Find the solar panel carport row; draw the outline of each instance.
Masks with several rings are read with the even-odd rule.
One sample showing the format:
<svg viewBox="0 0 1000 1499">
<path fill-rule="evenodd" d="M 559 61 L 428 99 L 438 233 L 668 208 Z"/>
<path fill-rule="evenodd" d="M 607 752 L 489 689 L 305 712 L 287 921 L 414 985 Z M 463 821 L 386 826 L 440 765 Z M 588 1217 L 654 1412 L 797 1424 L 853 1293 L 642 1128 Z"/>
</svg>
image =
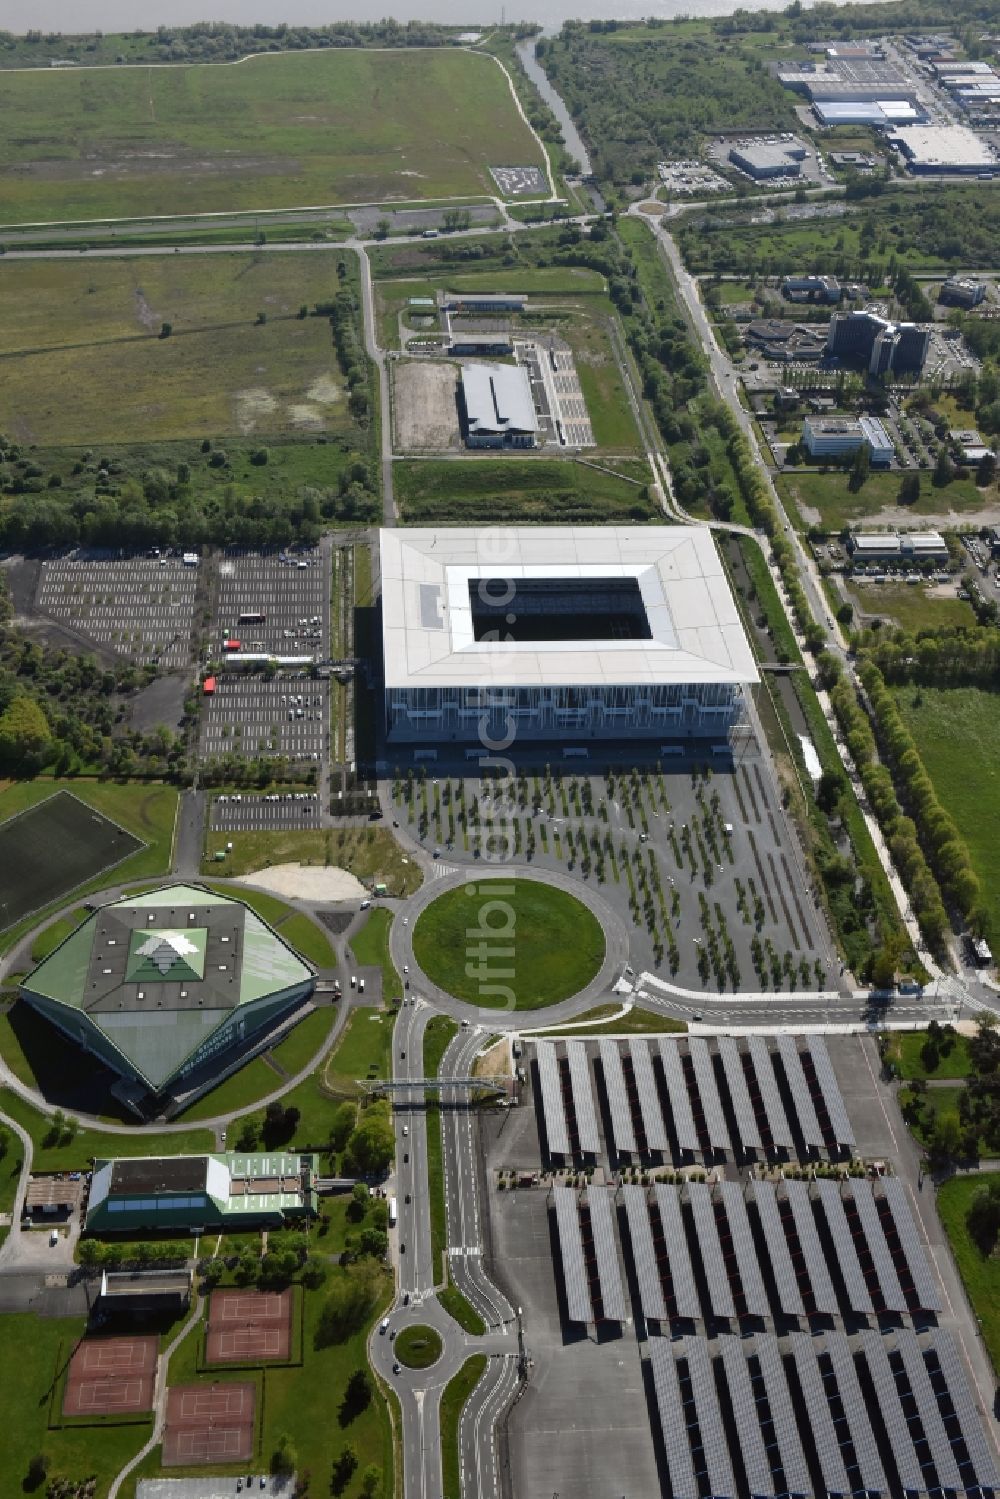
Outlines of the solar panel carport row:
<svg viewBox="0 0 1000 1499">
<path fill-rule="evenodd" d="M 570 1155 L 570 1145 L 555 1047 L 552 1043 L 537 1041 L 535 1045 L 547 1144 L 549 1154 Z"/>
<path fill-rule="evenodd" d="M 736 1040 L 728 1036 L 720 1036 L 717 1040 L 718 1052 L 723 1064 L 724 1074 L 733 1108 L 738 1132 L 744 1150 L 762 1151 L 760 1132 L 746 1080 L 741 1056 Z"/>
<path fill-rule="evenodd" d="M 660 1425 L 667 1461 L 672 1499 L 699 1499 L 700 1489 L 696 1476 L 686 1421 L 678 1419 L 678 1414 L 683 1409 L 677 1370 L 670 1342 L 662 1338 L 652 1338 L 649 1345 L 650 1359 Z"/>
<path fill-rule="evenodd" d="M 714 1151 L 726 1151 L 730 1144 L 729 1132 L 720 1100 L 713 1064 L 707 1040 L 703 1038 L 691 1037 L 688 1045 L 709 1142 Z"/>
<path fill-rule="evenodd" d="M 798 1127 L 806 1147 L 822 1148 L 826 1142 L 819 1123 L 808 1082 L 805 1076 L 794 1036 L 782 1034 L 777 1037 L 778 1053 L 782 1062 L 797 1117 Z"/>
<path fill-rule="evenodd" d="M 779 1212 L 773 1182 L 754 1182 L 754 1197 L 767 1251 L 768 1259 L 775 1282 L 781 1310 L 790 1316 L 803 1316 L 805 1312 L 798 1280 L 790 1254 L 784 1229 Z"/>
<path fill-rule="evenodd" d="M 625 1185 L 622 1189 L 643 1317 L 649 1320 L 664 1321 L 668 1317 L 655 1245 L 653 1240 L 646 1189 L 637 1185 Z"/>
<path fill-rule="evenodd" d="M 966 1486 L 987 1489 L 1000 1489 L 1000 1480 L 993 1454 L 987 1442 L 980 1417 L 974 1403 L 968 1379 L 951 1336 L 942 1329 L 932 1329 L 924 1358 L 940 1404 L 945 1390 L 954 1413 L 951 1422 L 957 1422 L 967 1454 L 974 1485 L 967 1481 Z"/>
<path fill-rule="evenodd" d="M 750 1372 L 741 1339 L 734 1336 L 725 1336 L 718 1339 L 739 1445 L 740 1455 L 745 1469 L 749 1494 L 755 1499 L 765 1499 L 782 1491 L 776 1484 L 763 1434 Z"/>
<path fill-rule="evenodd" d="M 826 1335 L 825 1348 L 830 1373 L 823 1371 L 829 1394 L 829 1377 L 835 1381 L 837 1393 L 848 1425 L 863 1489 L 867 1494 L 886 1494 L 890 1490 L 879 1455 L 866 1401 L 860 1386 L 855 1362 L 846 1338 L 842 1332 L 831 1332 Z"/>
<path fill-rule="evenodd" d="M 809 1037 L 809 1051 L 836 1142 L 840 1145 L 848 1147 L 853 1151 L 856 1143 L 853 1130 L 834 1071 L 825 1040 L 820 1034 Z"/>
<path fill-rule="evenodd" d="M 600 1155 L 600 1141 L 591 1080 L 590 1067 L 584 1043 L 579 1041 L 567 1041 L 566 1048 L 571 1083 L 573 1106 L 576 1120 L 579 1148 L 585 1154 Z"/>
<path fill-rule="evenodd" d="M 919 1309 L 937 1312 L 941 1311 L 941 1300 L 938 1287 L 922 1245 L 919 1233 L 908 1203 L 905 1184 L 899 1179 L 890 1177 L 882 1180 L 880 1186 L 881 1194 L 888 1206 L 909 1272 Z"/>
<path fill-rule="evenodd" d="M 885 1425 L 890 1448 L 903 1491 L 916 1494 L 927 1492 L 928 1486 L 913 1441 L 908 1421 L 901 1404 L 895 1378 L 882 1337 L 879 1333 L 869 1330 L 860 1335 L 860 1347 L 872 1379 L 875 1393 L 875 1405 Z"/>
<path fill-rule="evenodd" d="M 849 1438 L 849 1432 L 839 1430 L 831 1412 L 827 1390 L 817 1357 L 817 1350 L 810 1335 L 805 1333 L 795 1333 L 789 1336 L 789 1347 L 792 1354 L 809 1422 L 809 1430 L 819 1461 L 824 1487 L 830 1499 L 840 1499 L 853 1493 L 855 1487 L 848 1476 L 845 1464 L 844 1444 Z"/>
<path fill-rule="evenodd" d="M 719 1189 L 732 1241 L 732 1251 L 735 1255 L 737 1271 L 747 1316 L 767 1317 L 770 1311 L 742 1188 L 738 1182 L 724 1181 Z"/>
<path fill-rule="evenodd" d="M 700 1148 L 698 1135 L 694 1123 L 686 1081 L 677 1042 L 661 1036 L 660 1041 L 660 1051 L 673 1119 L 674 1131 L 679 1149 L 684 1152 L 696 1153 Z"/>
<path fill-rule="evenodd" d="M 614 1235 L 611 1203 L 608 1188 L 589 1186 L 586 1195 L 604 1319 L 621 1322 L 626 1321 L 626 1308 L 620 1268 Z"/>
<path fill-rule="evenodd" d="M 588 1277 L 585 1263 L 576 1192 L 571 1189 L 555 1186 L 552 1190 L 556 1216 L 567 1305 L 567 1314 L 570 1322 L 587 1323 L 593 1319 Z"/>
<path fill-rule="evenodd" d="M 629 1044 L 631 1060 L 647 1147 L 650 1151 L 669 1152 L 669 1141 L 660 1102 L 659 1093 L 648 1042 L 639 1038 L 631 1038 Z"/>
<path fill-rule="evenodd" d="M 698 1319 L 701 1315 L 701 1308 L 695 1282 L 681 1210 L 679 1191 L 665 1184 L 657 1182 L 654 1191 L 663 1237 L 663 1250 L 667 1256 L 673 1301 L 678 1316 L 687 1319 Z"/>
<path fill-rule="evenodd" d="M 913 1331 L 903 1330 L 897 1335 L 897 1354 L 910 1388 L 911 1398 L 933 1461 L 939 1485 L 951 1489 L 958 1489 L 963 1487 L 951 1442 L 946 1432 L 938 1404 L 920 1348 Z M 907 1408 L 906 1397 L 902 1397 L 905 1411 Z M 909 1412 L 912 1430 L 912 1406 Z"/>
<path fill-rule="evenodd" d="M 603 1037 L 599 1043 L 600 1056 L 608 1099 L 615 1150 L 619 1154 L 625 1153 L 632 1154 L 638 1153 L 631 1108 L 626 1088 L 617 1042 Z"/>
<path fill-rule="evenodd" d="M 689 1183 L 687 1189 L 702 1266 L 705 1274 L 713 1316 L 720 1318 L 735 1318 L 736 1312 L 731 1287 L 718 1235 L 717 1223 L 709 1185 L 702 1183 Z"/>
<path fill-rule="evenodd" d="M 772 1334 L 756 1335 L 754 1346 L 785 1478 L 785 1492 L 790 1495 L 809 1495 L 812 1487 L 795 1417 L 783 1364 L 776 1337 Z"/>
<path fill-rule="evenodd" d="M 785 1195 L 791 1211 L 793 1223 L 801 1251 L 805 1272 L 808 1277 L 816 1311 L 822 1314 L 837 1314 L 838 1302 L 829 1274 L 825 1255 L 820 1241 L 809 1195 L 808 1183 L 790 1180 L 785 1185 Z"/>
<path fill-rule="evenodd" d="M 900 1284 L 874 1198 L 871 1183 L 865 1180 L 855 1179 L 850 1183 L 850 1195 L 854 1202 L 872 1261 L 884 1305 L 890 1311 L 905 1313 L 908 1309 L 907 1299 Z"/>
<path fill-rule="evenodd" d="M 707 1490 L 713 1499 L 730 1499 L 737 1493 L 707 1341 L 693 1337 L 684 1344 L 682 1353 L 687 1365 L 701 1445 L 701 1460 L 696 1459 L 696 1470 L 707 1475 Z"/>
<path fill-rule="evenodd" d="M 748 1039 L 748 1053 L 751 1060 L 773 1143 L 776 1148 L 791 1149 L 793 1144 L 792 1134 L 777 1085 L 770 1054 L 765 1038 L 758 1035 L 751 1035 Z"/>
<path fill-rule="evenodd" d="M 838 1183 L 820 1179 L 816 1184 L 820 1202 L 832 1238 L 834 1255 L 844 1282 L 848 1303 L 852 1310 L 871 1315 L 874 1310 L 870 1292 L 857 1252 L 845 1211 Z"/>
</svg>

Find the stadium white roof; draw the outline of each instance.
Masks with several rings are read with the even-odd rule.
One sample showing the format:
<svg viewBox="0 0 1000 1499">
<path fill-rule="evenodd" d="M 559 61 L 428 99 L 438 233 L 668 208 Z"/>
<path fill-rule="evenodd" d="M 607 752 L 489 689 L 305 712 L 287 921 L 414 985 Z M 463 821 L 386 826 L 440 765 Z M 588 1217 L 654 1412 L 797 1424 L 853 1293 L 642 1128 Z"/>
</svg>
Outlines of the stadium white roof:
<svg viewBox="0 0 1000 1499">
<path fill-rule="evenodd" d="M 473 433 L 537 432 L 538 425 L 527 371 L 520 366 L 492 364 L 469 364 L 462 367 L 462 387 L 470 429 Z"/>
<path fill-rule="evenodd" d="M 387 689 L 523 686 L 617 686 L 666 683 L 756 683 L 759 679 L 753 655 L 710 531 L 702 527 L 637 525 L 633 527 L 526 527 L 381 530 L 380 545 L 385 685 Z M 502 580 L 514 589 L 511 608 L 516 609 L 517 580 L 592 580 L 635 579 L 650 629 L 650 638 L 536 641 L 476 640 L 469 582 Z"/>
</svg>

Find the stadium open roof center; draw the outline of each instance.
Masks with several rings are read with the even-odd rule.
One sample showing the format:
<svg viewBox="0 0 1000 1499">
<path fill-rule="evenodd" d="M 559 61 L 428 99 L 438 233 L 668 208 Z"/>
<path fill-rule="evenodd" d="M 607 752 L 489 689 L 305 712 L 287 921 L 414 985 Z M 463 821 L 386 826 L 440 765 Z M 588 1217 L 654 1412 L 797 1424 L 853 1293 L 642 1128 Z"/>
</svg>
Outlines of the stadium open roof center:
<svg viewBox="0 0 1000 1499">
<path fill-rule="evenodd" d="M 482 577 L 468 581 L 474 636 L 477 642 L 607 641 L 617 639 L 650 639 L 652 632 L 637 577 L 601 577 L 585 580 L 550 577 L 513 580 L 501 577 Z"/>
</svg>

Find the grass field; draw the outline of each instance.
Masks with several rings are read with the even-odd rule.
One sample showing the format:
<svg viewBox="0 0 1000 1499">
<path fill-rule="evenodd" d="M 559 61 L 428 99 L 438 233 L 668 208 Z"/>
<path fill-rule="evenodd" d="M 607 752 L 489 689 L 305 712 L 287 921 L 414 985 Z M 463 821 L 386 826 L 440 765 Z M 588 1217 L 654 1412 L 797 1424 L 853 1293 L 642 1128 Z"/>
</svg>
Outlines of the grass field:
<svg viewBox="0 0 1000 1499">
<path fill-rule="evenodd" d="M 392 1003 L 400 1001 L 403 993 L 402 982 L 389 956 L 389 934 L 394 914 L 386 908 L 373 907 L 363 927 L 350 940 L 350 950 L 359 965 L 379 966 L 382 971 L 382 999 Z"/>
<path fill-rule="evenodd" d="M 281 1086 L 281 1078 L 259 1057 L 253 1059 L 196 1101 L 181 1116 L 185 1122 L 192 1123 L 201 1120 L 244 1111 Z"/>
<path fill-rule="evenodd" d="M 488 1361 L 486 1354 L 478 1354 L 470 1357 L 446 1386 L 441 1397 L 439 1418 L 440 1422 L 442 1469 L 442 1491 L 445 1499 L 458 1499 L 462 1491 L 458 1430 L 462 1411 L 469 1397 L 485 1371 Z"/>
<path fill-rule="evenodd" d="M 114 1475 L 148 1438 L 148 1425 L 71 1425 L 58 1430 L 48 1430 L 49 1398 L 61 1361 L 65 1362 L 85 1330 L 85 1318 L 52 1318 L 17 1312 L 0 1317 L 0 1407 L 4 1412 L 5 1429 L 0 1494 L 6 1499 L 31 1491 L 27 1484 L 22 1487 L 30 1460 L 36 1453 L 45 1452 L 52 1461 L 47 1477 L 50 1485 L 57 1476 L 79 1479 L 92 1473 L 96 1479 L 95 1494 L 105 1494 Z"/>
<path fill-rule="evenodd" d="M 840 471 L 824 473 L 817 470 L 798 470 L 778 475 L 776 482 L 782 500 L 790 502 L 798 512 L 803 528 L 815 523 L 830 531 L 840 531 L 854 521 L 897 506 L 900 478 L 898 473 L 884 472 L 872 473 L 857 493 L 850 492 L 850 475 Z M 989 502 L 989 492 L 979 490 L 972 480 L 956 480 L 941 488 L 934 488 L 928 475 L 923 475 L 919 500 L 904 509 L 914 517 L 980 510 Z"/>
<path fill-rule="evenodd" d="M 326 935 L 316 922 L 304 913 L 297 912 L 281 922 L 279 929 L 280 936 L 317 968 L 332 968 L 336 962 L 336 955 Z"/>
<path fill-rule="evenodd" d="M 564 1035 L 568 1037 L 604 1032 L 611 1034 L 638 1034 L 685 1033 L 688 1028 L 687 1023 L 659 1013 L 636 1006 L 621 1016 L 619 1004 L 609 1003 L 594 1008 L 575 1018 L 572 1027 L 538 1032 L 543 1035 Z"/>
<path fill-rule="evenodd" d="M 438 1332 L 430 1326 L 415 1324 L 401 1330 L 395 1340 L 394 1349 L 397 1358 L 405 1366 L 416 1369 L 426 1369 L 433 1365 L 440 1358 L 442 1350 L 442 1341 Z"/>
<path fill-rule="evenodd" d="M 937 1193 L 937 1205 L 959 1272 L 977 1318 L 995 1370 L 1000 1374 L 1000 1258 L 984 1256 L 969 1235 L 966 1226 L 966 1217 L 972 1198 L 982 1182 L 974 1175 L 953 1178 L 942 1184 Z"/>
<path fill-rule="evenodd" d="M 32 945 L 31 955 L 33 962 L 40 962 L 60 945 L 86 918 L 88 914 L 84 908 L 80 907 L 52 923 L 41 931 Z"/>
<path fill-rule="evenodd" d="M 0 826 L 0 920 L 5 928 L 16 923 L 31 912 L 42 909 L 101 872 L 117 865 L 141 847 L 140 841 L 64 790 L 59 792 Z"/>
<path fill-rule="evenodd" d="M 445 892 L 422 911 L 413 928 L 414 957 L 429 979 L 454 996 L 485 1008 L 505 1006 L 507 992 L 514 991 L 516 1009 L 529 1010 L 555 1003 L 577 993 L 597 975 L 604 960 L 605 940 L 599 921 L 579 900 L 551 885 L 523 878 L 509 883 L 486 880 L 471 895 L 464 886 Z M 483 965 L 497 972 L 482 979 L 467 973 L 470 932 L 481 930 L 493 947 L 513 950 L 513 957 L 497 956 Z"/>
<path fill-rule="evenodd" d="M 537 142 L 516 111 L 501 67 L 487 56 L 440 49 L 386 52 L 346 49 L 259 57 L 234 66 L 191 66 L 94 72 L 64 70 L 8 75 L 0 110 L 0 193 L 5 222 L 216 211 L 497 193 L 488 164 L 544 164 Z"/>
<path fill-rule="evenodd" d="M 634 461 L 616 465 L 612 473 L 565 459 L 468 459 L 461 461 L 403 461 L 393 464 L 394 487 L 403 518 L 414 525 L 438 522 L 455 525 L 508 520 L 554 524 L 577 522 L 625 522 L 631 519 L 654 521 L 658 513 L 645 488 L 650 475 L 644 464 Z"/>
<path fill-rule="evenodd" d="M 175 787 L 80 780 L 64 781 L 39 779 L 28 782 L 7 783 L 0 792 L 0 819 L 4 820 L 50 797 L 54 791 L 67 790 L 101 815 L 118 824 L 144 845 L 115 867 L 109 876 L 96 875 L 78 888 L 81 897 L 108 884 L 134 881 L 165 873 L 170 866 L 178 793 Z M 0 950 L 6 950 L 43 917 L 45 911 L 40 910 L 4 933 L 0 941 Z M 49 910 L 60 902 L 71 887 L 63 886 L 63 896 L 47 901 Z"/>
<path fill-rule="evenodd" d="M 891 1037 L 888 1057 L 895 1065 L 901 1078 L 906 1079 L 926 1078 L 945 1079 L 962 1079 L 968 1076 L 970 1068 L 966 1037 L 960 1035 L 950 1036 L 951 1046 L 947 1054 L 939 1053 L 938 1065 L 929 1071 L 921 1055 L 927 1039 L 926 1031 L 894 1032 Z"/>
<path fill-rule="evenodd" d="M 847 593 L 854 603 L 866 614 L 893 621 L 903 629 L 913 631 L 923 628 L 962 626 L 972 627 L 975 623 L 975 615 L 970 602 L 953 597 L 937 597 L 924 586 L 862 584 L 853 580 L 847 586 Z"/>
<path fill-rule="evenodd" d="M 981 882 L 983 902 L 987 913 L 987 939 L 995 950 L 1000 940 L 1000 848 L 996 836 L 997 817 L 1000 813 L 1000 737 L 997 733 L 998 695 L 975 688 L 921 688 L 918 695 L 912 687 L 895 690 L 894 696 L 944 808 L 951 815 L 967 845 L 974 869 Z"/>
<path fill-rule="evenodd" d="M 192 1129 L 160 1134 L 154 1130 L 124 1134 L 104 1132 L 92 1129 L 80 1129 L 72 1140 L 64 1143 L 45 1144 L 51 1122 L 9 1089 L 0 1090 L 0 1108 L 20 1123 L 32 1137 L 34 1144 L 34 1169 L 46 1172 L 87 1168 L 94 1157 L 195 1154 L 210 1151 L 214 1145 L 213 1132 L 203 1129 Z"/>
<path fill-rule="evenodd" d="M 409 895 L 422 883 L 419 869 L 412 861 L 404 864 L 401 850 L 388 829 L 369 827 L 308 831 L 232 833 L 225 838 L 234 844 L 224 866 L 225 875 L 232 877 L 256 872 L 272 866 L 291 862 L 347 868 L 363 882 L 384 881 L 391 895 Z M 224 869 L 210 857 L 218 840 L 209 834 L 201 873 L 219 875 Z M 251 900 L 252 891 L 239 897 Z"/>
<path fill-rule="evenodd" d="M 133 441 L 163 441 L 214 435 L 260 439 L 350 430 L 353 424 L 326 317 L 298 317 L 300 306 L 332 301 L 339 289 L 336 262 L 346 251 L 326 253 L 168 256 L 116 261 L 26 261 L 7 265 L 0 286 L 0 401 L 9 435 L 23 443 L 52 444 L 98 443 L 121 438 L 124 427 Z M 164 323 L 173 328 L 169 338 L 159 336 Z"/>
<path fill-rule="evenodd" d="M 284 1040 L 272 1050 L 273 1059 L 289 1074 L 294 1075 L 309 1063 L 319 1050 L 330 1030 L 334 1017 L 334 1010 L 325 1006 L 316 1009 L 302 1019 Z"/>
</svg>

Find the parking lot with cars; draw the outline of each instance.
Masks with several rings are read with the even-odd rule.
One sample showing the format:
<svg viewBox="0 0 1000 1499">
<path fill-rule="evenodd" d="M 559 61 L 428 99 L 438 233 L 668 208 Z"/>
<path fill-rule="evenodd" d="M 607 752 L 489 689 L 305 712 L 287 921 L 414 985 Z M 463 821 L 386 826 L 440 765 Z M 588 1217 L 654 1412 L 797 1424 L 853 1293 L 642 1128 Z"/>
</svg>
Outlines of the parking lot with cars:
<svg viewBox="0 0 1000 1499">
<path fill-rule="evenodd" d="M 328 557 L 319 548 L 268 552 L 231 550 L 220 561 L 216 617 L 219 648 L 224 640 L 238 641 L 241 653 L 262 653 L 278 656 L 325 656 L 329 637 L 329 607 L 330 591 Z"/>
<path fill-rule="evenodd" d="M 195 594 L 198 580 L 198 566 L 185 564 L 180 556 L 169 552 L 127 556 L 79 551 L 42 563 L 36 599 L 38 611 L 88 637 L 108 652 L 139 662 L 155 662 L 165 669 L 181 667 L 189 660 Z"/>
<path fill-rule="evenodd" d="M 209 828 L 214 832 L 252 832 L 282 830 L 290 828 L 319 826 L 320 798 L 317 792 L 282 792 L 263 794 L 244 793 L 220 794 L 213 799 L 210 811 Z"/>
<path fill-rule="evenodd" d="M 245 758 L 280 757 L 295 764 L 319 766 L 327 751 L 329 683 L 296 673 L 267 678 L 261 676 L 231 673 L 218 676 L 214 692 L 205 698 L 200 746 L 202 758 L 213 760 L 234 752 Z"/>
</svg>

